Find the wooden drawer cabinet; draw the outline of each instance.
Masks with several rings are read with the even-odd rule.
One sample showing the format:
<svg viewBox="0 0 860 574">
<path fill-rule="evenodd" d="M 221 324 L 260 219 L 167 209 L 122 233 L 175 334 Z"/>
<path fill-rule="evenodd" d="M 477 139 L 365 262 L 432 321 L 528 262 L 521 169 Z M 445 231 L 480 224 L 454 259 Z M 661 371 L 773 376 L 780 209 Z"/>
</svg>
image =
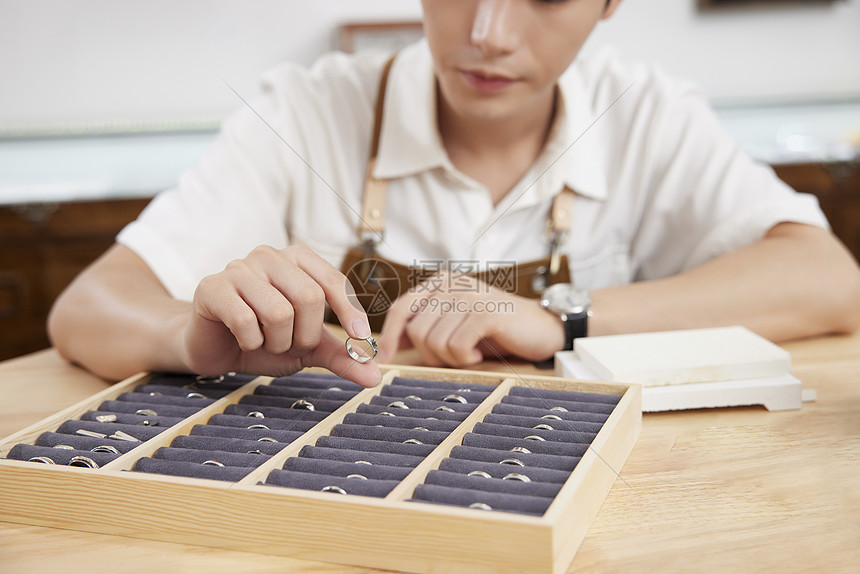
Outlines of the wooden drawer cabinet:
<svg viewBox="0 0 860 574">
<path fill-rule="evenodd" d="M 835 234 L 845 243 L 856 259 L 860 261 L 860 159 L 852 162 L 843 162 L 827 164 L 816 163 L 791 164 L 774 166 L 775 171 L 780 178 L 796 190 L 816 195 L 819 199 L 822 209 L 827 216 Z"/>
<path fill-rule="evenodd" d="M 48 203 L 0 206 L 0 360 L 49 347 L 45 324 L 51 304 L 72 279 L 110 246 L 119 230 L 138 215 L 150 199 L 146 198 L 52 204 Z"/>
</svg>

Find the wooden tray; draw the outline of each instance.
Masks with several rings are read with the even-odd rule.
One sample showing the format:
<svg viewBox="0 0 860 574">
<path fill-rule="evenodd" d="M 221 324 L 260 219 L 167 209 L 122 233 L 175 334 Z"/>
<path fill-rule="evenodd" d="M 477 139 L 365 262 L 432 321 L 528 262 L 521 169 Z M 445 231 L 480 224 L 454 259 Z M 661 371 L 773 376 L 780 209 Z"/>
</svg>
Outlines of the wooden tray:
<svg viewBox="0 0 860 574">
<path fill-rule="evenodd" d="M 127 471 L 139 458 L 147 456 L 252 391 L 272 379 L 259 377 L 99 469 L 46 465 L 4 458 L 15 444 L 33 442 L 42 432 L 55 430 L 63 421 L 77 418 L 101 404 L 147 381 L 151 375 L 141 373 L 1 441 L 0 449 L 0 520 L 5 521 L 181 543 L 412 572 L 464 571 L 473 572 L 563 572 L 567 568 L 634 445 L 641 427 L 641 391 L 638 385 L 582 382 L 559 378 L 399 366 L 383 366 L 383 384 L 361 392 L 240 481 L 234 483 Z M 621 399 L 544 515 L 539 517 L 406 501 L 416 487 L 513 386 L 619 395 Z M 302 448 L 325 435 L 349 413 L 381 391 L 395 376 L 496 386 L 494 391 L 385 498 L 349 496 L 257 484 Z"/>
</svg>

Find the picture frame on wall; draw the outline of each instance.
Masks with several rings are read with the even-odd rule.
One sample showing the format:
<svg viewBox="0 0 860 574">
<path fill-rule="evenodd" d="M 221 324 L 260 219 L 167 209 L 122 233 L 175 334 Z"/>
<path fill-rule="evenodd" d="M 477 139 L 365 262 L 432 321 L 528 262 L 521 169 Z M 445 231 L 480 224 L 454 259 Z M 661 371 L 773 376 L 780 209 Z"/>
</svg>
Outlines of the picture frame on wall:
<svg viewBox="0 0 860 574">
<path fill-rule="evenodd" d="M 699 11 L 710 11 L 730 9 L 741 9 L 752 8 L 756 9 L 765 8 L 783 8 L 791 6 L 812 6 L 817 5 L 832 4 L 836 0 L 696 0 L 696 4 Z"/>
<path fill-rule="evenodd" d="M 373 22 L 351 23 L 344 24 L 339 27 L 338 41 L 340 50 L 349 53 L 372 49 L 390 51 L 395 51 L 418 40 L 423 37 L 423 24 L 419 21 L 401 21 L 399 22 Z"/>
</svg>

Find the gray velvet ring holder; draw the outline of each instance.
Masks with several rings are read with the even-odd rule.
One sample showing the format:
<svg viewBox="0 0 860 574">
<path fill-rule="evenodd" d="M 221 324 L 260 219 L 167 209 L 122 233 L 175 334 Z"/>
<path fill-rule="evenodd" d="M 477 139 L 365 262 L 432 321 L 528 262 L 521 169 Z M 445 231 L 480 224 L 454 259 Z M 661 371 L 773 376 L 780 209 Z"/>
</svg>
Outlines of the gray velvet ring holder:
<svg viewBox="0 0 860 574">
<path fill-rule="evenodd" d="M 52 460 L 58 465 L 67 465 L 73 457 L 82 456 L 91 459 L 101 467 L 121 455 L 109 453 L 92 452 L 87 449 L 77 450 L 73 450 L 43 446 L 20 444 L 16 444 L 8 453 L 7 458 L 26 461 L 34 457 L 46 457 Z"/>
<path fill-rule="evenodd" d="M 423 484 L 417 486 L 413 494 L 413 500 L 468 507 L 472 504 L 479 503 L 489 505 L 493 511 L 501 510 L 505 511 L 536 515 L 543 515 L 554 499 L 531 496 L 520 496 L 503 493 L 496 493 L 477 490 L 469 490 L 433 485 Z"/>
<path fill-rule="evenodd" d="M 232 427 L 242 428 L 246 429 L 250 426 L 257 425 L 263 425 L 273 430 L 285 430 L 305 432 L 317 425 L 318 421 L 301 418 L 297 418 L 289 420 L 285 419 L 267 417 L 263 419 L 254 417 L 224 414 L 218 414 L 211 416 L 207 424 L 215 426 Z"/>
<path fill-rule="evenodd" d="M 133 467 L 134 471 L 198 478 L 236 482 L 252 471 L 254 467 L 238 467 L 207 465 L 197 463 L 162 460 L 150 458 L 140 458 Z"/>
<path fill-rule="evenodd" d="M 179 417 L 154 416 L 138 415 L 126 413 L 113 413 L 106 411 L 90 411 L 85 413 L 81 416 L 81 420 L 94 421 L 98 421 L 98 417 L 114 417 L 116 423 L 122 424 L 146 426 L 155 426 L 163 428 L 167 428 L 182 421 L 184 419 Z"/>
<path fill-rule="evenodd" d="M 361 475 L 369 479 L 399 481 L 406 477 L 412 468 L 399 466 L 388 466 L 310 458 L 292 457 L 285 462 L 283 470 L 322 475 L 345 477 L 355 474 Z"/>
<path fill-rule="evenodd" d="M 150 410 L 156 412 L 158 416 L 180 417 L 185 418 L 191 416 L 203 408 L 203 405 L 195 407 L 184 407 L 171 405 L 157 404 L 146 402 L 137 402 L 117 401 L 112 400 L 105 401 L 99 405 L 98 410 L 113 413 L 126 413 L 133 414 L 139 410 Z"/>
<path fill-rule="evenodd" d="M 460 421 L 438 420 L 431 420 L 406 416 L 396 416 L 392 417 L 386 416 L 361 413 L 349 413 L 344 418 L 343 423 L 349 425 L 364 425 L 371 426 L 382 425 L 386 427 L 393 427 L 411 429 L 418 427 L 425 428 L 431 431 L 439 431 L 449 433 L 459 425 Z"/>
<path fill-rule="evenodd" d="M 424 458 L 423 456 L 358 450 L 342 448 L 334 448 L 306 445 L 299 451 L 299 457 L 348 462 L 364 461 L 376 465 L 393 466 L 411 468 L 417 466 Z"/>
<path fill-rule="evenodd" d="M 424 483 L 461 489 L 478 490 L 485 492 L 494 492 L 528 496 L 535 496 L 549 498 L 554 498 L 561 488 L 562 484 L 552 483 L 528 482 L 465 475 L 438 470 L 429 471 Z"/>
<path fill-rule="evenodd" d="M 485 472 L 494 478 L 500 479 L 512 473 L 525 475 L 533 482 L 543 482 L 559 484 L 564 483 L 570 475 L 570 471 L 557 470 L 532 466 L 524 467 L 515 467 L 494 462 L 484 462 L 451 458 L 446 458 L 440 463 L 439 470 L 466 475 L 475 471 Z"/>
<path fill-rule="evenodd" d="M 493 408 L 491 412 L 494 414 L 541 418 L 545 419 L 550 425 L 556 417 L 566 421 L 581 421 L 597 423 L 602 425 L 609 417 L 609 413 L 598 413 L 579 411 L 554 411 L 548 410 L 545 406 L 541 408 L 536 408 L 527 406 L 498 403 Z"/>
<path fill-rule="evenodd" d="M 309 490 L 320 491 L 328 487 L 336 487 L 343 490 L 346 494 L 377 497 L 384 497 L 398 484 L 398 480 L 379 480 L 341 477 L 279 470 L 273 470 L 268 476 L 265 484 Z M 342 493 L 332 494 L 337 495 Z"/>
<path fill-rule="evenodd" d="M 594 402 L 578 402 L 554 400 L 549 400 L 536 397 L 514 396 L 510 395 L 502 398 L 502 403 L 506 404 L 537 408 L 544 410 L 545 413 L 552 413 L 559 409 L 565 409 L 569 412 L 589 412 L 609 414 L 613 411 L 614 405 L 606 403 Z"/>
<path fill-rule="evenodd" d="M 387 413 L 396 417 L 402 416 L 416 418 L 424 418 L 456 421 L 460 422 L 466 419 L 470 412 L 458 412 L 440 411 L 429 409 L 419 409 L 415 408 L 407 409 L 401 409 L 389 407 L 385 404 L 362 404 L 357 407 L 356 412 L 364 414 L 378 414 Z"/>
<path fill-rule="evenodd" d="M 513 472 L 522 467 L 512 464 L 501 464 L 506 460 L 517 460 L 523 463 L 525 468 L 538 467 L 571 472 L 580 460 L 582 456 L 563 456 L 552 454 L 535 454 L 515 453 L 508 450 L 500 450 L 466 446 L 454 446 L 449 457 L 467 460 L 497 463 Z"/>
<path fill-rule="evenodd" d="M 321 411 L 311 411 L 300 409 L 295 409 L 246 404 L 233 404 L 226 407 L 223 414 L 243 416 L 248 416 L 252 413 L 259 413 L 263 414 L 265 418 L 273 418 L 289 420 L 295 420 L 320 421 L 327 417 L 330 413 Z"/>
</svg>

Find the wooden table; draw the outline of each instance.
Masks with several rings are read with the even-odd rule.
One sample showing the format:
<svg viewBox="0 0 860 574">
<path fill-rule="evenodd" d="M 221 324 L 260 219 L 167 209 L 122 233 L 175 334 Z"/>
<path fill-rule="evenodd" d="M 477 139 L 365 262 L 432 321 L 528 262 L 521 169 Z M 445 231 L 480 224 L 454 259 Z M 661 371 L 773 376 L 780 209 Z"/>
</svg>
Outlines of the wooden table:
<svg viewBox="0 0 860 574">
<path fill-rule="evenodd" d="M 686 411 L 644 415 L 641 437 L 570 567 L 575 572 L 632 572 L 677 571 L 756 572 L 767 571 L 854 572 L 860 562 L 860 340 L 860 334 L 796 342 L 784 345 L 792 354 L 795 375 L 819 394 L 816 402 L 805 404 L 801 410 L 771 413 L 759 407 Z M 195 572 L 240 574 L 254 572 L 367 572 L 371 570 L 269 556 L 0 522 L 0 572 L 52 572 L 91 570 L 134 572 Z M 0 363 L 0 436 L 9 435 L 106 387 L 107 383 L 63 362 L 54 351 L 48 350 Z M 481 366 L 487 370 L 535 372 L 532 366 L 520 364 L 488 363 Z M 415 355 L 400 355 L 400 362 L 414 362 Z"/>
</svg>

